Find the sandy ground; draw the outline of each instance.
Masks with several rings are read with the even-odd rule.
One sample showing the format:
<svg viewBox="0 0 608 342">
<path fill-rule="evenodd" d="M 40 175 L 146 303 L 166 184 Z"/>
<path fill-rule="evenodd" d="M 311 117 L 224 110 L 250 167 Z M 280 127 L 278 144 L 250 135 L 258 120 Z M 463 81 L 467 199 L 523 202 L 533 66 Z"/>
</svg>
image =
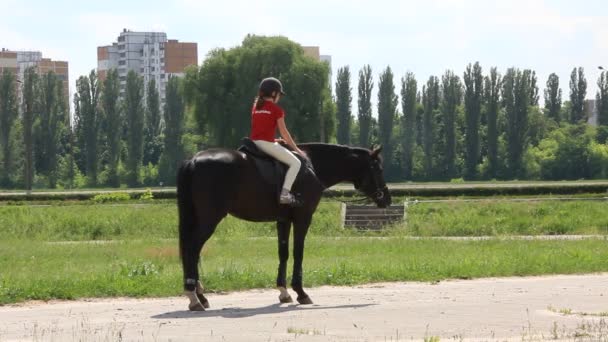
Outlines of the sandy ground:
<svg viewBox="0 0 608 342">
<path fill-rule="evenodd" d="M 513 278 L 448 281 L 435 284 L 423 283 L 386 283 L 352 287 L 323 287 L 310 289 L 309 293 L 315 304 L 309 306 L 278 304 L 277 290 L 257 290 L 225 294 L 209 294 L 211 309 L 205 312 L 186 312 L 187 301 L 184 297 L 153 299 L 95 299 L 80 301 L 34 302 L 0 307 L 0 341 L 34 340 L 43 341 L 116 341 L 120 340 L 159 341 L 381 341 L 438 340 L 445 341 L 476 340 L 485 341 L 561 339 L 568 340 L 608 341 L 608 317 L 601 317 L 600 313 L 608 314 L 608 274 Z"/>
</svg>

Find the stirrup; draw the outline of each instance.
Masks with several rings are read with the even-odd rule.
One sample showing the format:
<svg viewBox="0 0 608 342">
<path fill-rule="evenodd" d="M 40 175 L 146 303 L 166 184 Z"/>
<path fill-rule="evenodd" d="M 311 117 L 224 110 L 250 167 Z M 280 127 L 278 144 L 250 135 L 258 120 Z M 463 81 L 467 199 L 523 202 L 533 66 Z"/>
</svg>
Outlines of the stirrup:
<svg viewBox="0 0 608 342">
<path fill-rule="evenodd" d="M 280 195 L 279 198 L 279 203 L 282 205 L 286 205 L 292 207 L 299 207 L 303 205 L 303 204 L 296 196 L 291 193 L 286 194 L 288 195 Z"/>
</svg>

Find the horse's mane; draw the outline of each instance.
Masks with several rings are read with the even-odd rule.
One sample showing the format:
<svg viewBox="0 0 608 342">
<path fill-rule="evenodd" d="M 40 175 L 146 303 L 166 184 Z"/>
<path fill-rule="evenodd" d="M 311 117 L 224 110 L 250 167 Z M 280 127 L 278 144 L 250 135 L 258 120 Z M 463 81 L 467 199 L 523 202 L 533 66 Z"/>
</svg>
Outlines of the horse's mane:
<svg viewBox="0 0 608 342">
<path fill-rule="evenodd" d="M 297 146 L 305 147 L 309 147 L 315 150 L 321 150 L 326 151 L 330 153 L 338 153 L 343 152 L 341 153 L 350 152 L 361 153 L 365 152 L 369 153 L 369 150 L 359 147 L 353 147 L 345 145 L 336 144 L 322 143 L 302 143 Z"/>
<path fill-rule="evenodd" d="M 359 147 L 354 147 L 346 145 L 335 144 L 323 143 L 305 143 L 301 144 L 298 144 L 298 146 L 306 148 L 310 148 L 311 150 L 320 152 L 321 151 L 325 152 L 329 154 L 341 154 L 345 155 L 349 153 L 353 153 L 359 155 L 369 155 L 371 152 L 371 150 L 365 148 Z M 382 163 L 382 156 L 378 156 L 378 157 Z"/>
</svg>

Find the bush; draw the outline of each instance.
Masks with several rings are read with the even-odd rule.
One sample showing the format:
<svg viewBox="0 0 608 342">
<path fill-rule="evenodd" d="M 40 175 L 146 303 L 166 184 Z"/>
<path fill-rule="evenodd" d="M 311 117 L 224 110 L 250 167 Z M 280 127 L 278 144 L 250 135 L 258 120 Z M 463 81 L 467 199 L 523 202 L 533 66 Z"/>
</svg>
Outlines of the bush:
<svg viewBox="0 0 608 342">
<path fill-rule="evenodd" d="M 142 200 L 153 200 L 154 198 L 154 196 L 150 188 L 147 188 L 144 193 L 140 195 L 139 199 Z"/>
<path fill-rule="evenodd" d="M 35 174 L 33 179 L 32 188 L 35 189 L 44 189 L 48 188 L 49 183 L 48 179 L 49 178 L 44 175 L 39 174 Z"/>
<path fill-rule="evenodd" d="M 131 199 L 130 195 L 128 193 L 120 192 L 116 192 L 112 193 L 107 193 L 99 194 L 95 195 L 92 199 L 93 202 L 98 203 L 119 202 L 123 201 L 127 201 Z"/>
<path fill-rule="evenodd" d="M 155 186 L 159 184 L 159 177 L 158 168 L 149 162 L 147 165 L 141 167 L 140 170 L 140 178 L 144 186 Z"/>
<path fill-rule="evenodd" d="M 597 142 L 593 142 L 588 146 L 589 160 L 589 166 L 591 171 L 592 177 L 597 178 L 608 178 L 608 145 L 604 144 L 598 144 Z"/>
<path fill-rule="evenodd" d="M 58 163 L 58 178 L 57 182 L 59 187 L 66 189 L 83 188 L 86 184 L 86 179 L 77 166 L 75 161 L 72 160 L 67 156 L 63 157 L 60 157 Z"/>
<path fill-rule="evenodd" d="M 595 134 L 595 129 L 585 124 L 583 125 L 567 125 L 550 133 L 548 137 L 542 140 L 532 153 L 536 161 L 540 167 L 539 173 L 541 178 L 547 180 L 582 179 L 587 179 L 593 177 L 590 167 L 590 146 L 594 140 Z"/>
</svg>

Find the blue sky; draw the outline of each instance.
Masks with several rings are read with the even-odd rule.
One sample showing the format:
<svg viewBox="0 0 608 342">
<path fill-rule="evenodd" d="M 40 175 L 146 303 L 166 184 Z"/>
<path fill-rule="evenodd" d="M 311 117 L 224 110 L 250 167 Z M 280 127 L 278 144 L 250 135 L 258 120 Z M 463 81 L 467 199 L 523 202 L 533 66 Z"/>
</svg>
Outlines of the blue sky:
<svg viewBox="0 0 608 342">
<path fill-rule="evenodd" d="M 421 83 L 431 75 L 440 75 L 447 69 L 452 69 L 460 76 L 469 62 L 480 61 L 486 72 L 493 65 L 503 72 L 510 66 L 536 70 L 542 87 L 551 71 L 560 75 L 560 84 L 567 99 L 569 74 L 574 66 L 584 66 L 588 81 L 588 99 L 595 96 L 598 64 L 608 67 L 608 2 L 600 0 L 563 1 L 537 0 L 486 1 L 482 0 L 387 0 L 365 1 L 358 0 L 254 1 L 243 0 L 208 1 L 204 0 L 146 1 L 107 0 L 99 2 L 58 0 L 52 1 L 0 0 L 0 47 L 21 50 L 28 49 L 42 51 L 45 57 L 69 61 L 72 91 L 76 78 L 96 67 L 96 47 L 113 42 L 122 29 L 166 31 L 169 38 L 198 42 L 200 61 L 211 48 L 237 46 L 246 34 L 283 35 L 304 45 L 319 45 L 322 53 L 332 55 L 334 72 L 339 66 L 350 65 L 354 77 L 364 64 L 371 64 L 376 79 L 382 69 L 390 65 L 396 76 L 396 84 L 407 70 L 414 72 Z M 358 79 L 353 77 L 353 89 Z M 356 115 L 356 103 L 352 111 Z"/>
</svg>

